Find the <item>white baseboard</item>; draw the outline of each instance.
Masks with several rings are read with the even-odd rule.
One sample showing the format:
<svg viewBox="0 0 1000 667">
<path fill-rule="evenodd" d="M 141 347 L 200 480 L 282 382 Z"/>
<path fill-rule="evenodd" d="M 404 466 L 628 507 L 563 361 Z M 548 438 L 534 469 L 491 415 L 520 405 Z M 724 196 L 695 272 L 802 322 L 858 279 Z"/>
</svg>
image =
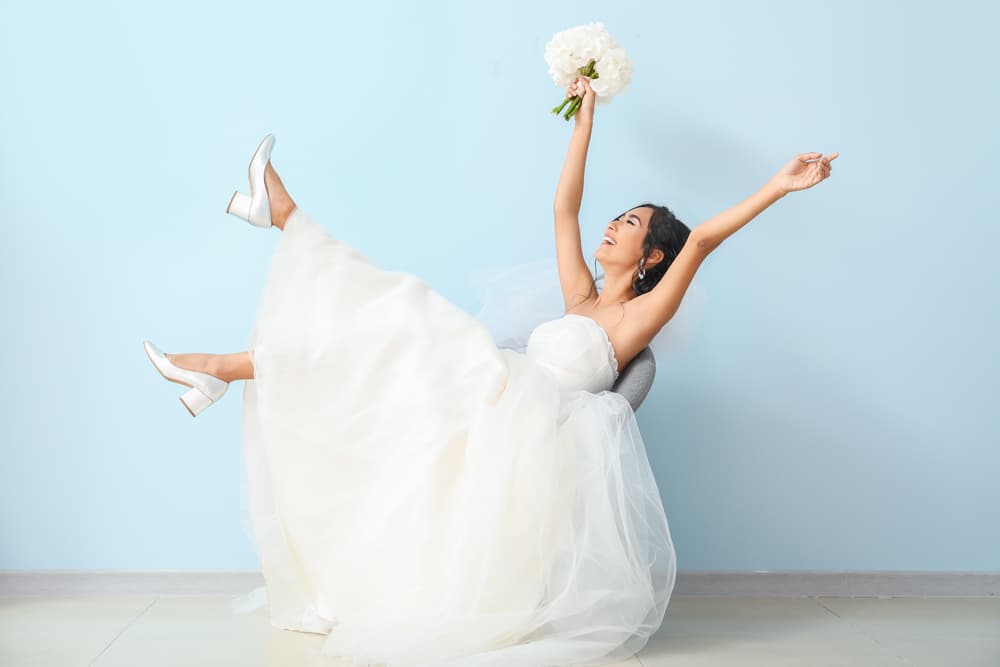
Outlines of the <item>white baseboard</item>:
<svg viewBox="0 0 1000 667">
<path fill-rule="evenodd" d="M 923 571 L 678 571 L 674 594 L 682 596 L 757 597 L 812 597 L 819 596 L 844 597 L 1000 597 L 1000 572 Z"/>
<path fill-rule="evenodd" d="M 0 570 L 0 597 L 77 597 L 100 596 L 165 596 L 240 595 L 265 584 L 260 571 L 247 570 Z"/>
<path fill-rule="evenodd" d="M 795 597 L 818 596 L 845 597 L 1000 597 L 1000 572 L 820 571 L 680 571 L 677 575 L 673 596 L 745 597 Z M 0 570 L 0 598 L 23 597 L 158 596 L 240 595 L 265 584 L 261 572 L 245 570 Z"/>
</svg>

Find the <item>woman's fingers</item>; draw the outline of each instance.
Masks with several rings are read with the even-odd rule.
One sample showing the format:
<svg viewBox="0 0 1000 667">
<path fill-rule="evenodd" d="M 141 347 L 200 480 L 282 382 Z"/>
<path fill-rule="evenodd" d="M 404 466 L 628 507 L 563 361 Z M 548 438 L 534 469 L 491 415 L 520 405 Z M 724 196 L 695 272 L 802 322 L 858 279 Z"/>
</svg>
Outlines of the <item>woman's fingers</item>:
<svg viewBox="0 0 1000 667">
<path fill-rule="evenodd" d="M 589 84 L 589 80 L 587 77 L 577 76 L 573 80 L 568 87 L 566 97 L 582 96 L 586 93 L 593 91 Z"/>
<path fill-rule="evenodd" d="M 797 155 L 797 159 L 801 162 L 807 163 L 818 160 L 820 164 L 826 167 L 829 167 L 832 160 L 839 156 L 839 152 L 835 152 L 824 156 L 822 153 L 814 152 L 808 152 Z"/>
</svg>

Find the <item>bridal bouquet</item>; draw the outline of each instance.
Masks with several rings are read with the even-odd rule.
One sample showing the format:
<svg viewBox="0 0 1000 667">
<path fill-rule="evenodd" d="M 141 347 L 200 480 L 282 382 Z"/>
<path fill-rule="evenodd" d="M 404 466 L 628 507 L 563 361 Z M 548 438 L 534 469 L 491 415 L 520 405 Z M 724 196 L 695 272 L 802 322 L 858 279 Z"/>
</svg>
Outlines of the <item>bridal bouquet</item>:
<svg viewBox="0 0 1000 667">
<path fill-rule="evenodd" d="M 591 87 L 596 95 L 595 103 L 607 103 L 614 96 L 625 89 L 631 78 L 633 63 L 624 50 L 611 36 L 601 22 L 592 22 L 555 33 L 545 48 L 545 59 L 554 82 L 565 89 L 578 76 L 584 76 L 591 80 Z M 563 118 L 568 121 L 577 111 L 582 100 L 580 95 L 564 98 L 562 104 L 552 109 L 552 113 L 558 114 L 569 104 Z"/>
</svg>

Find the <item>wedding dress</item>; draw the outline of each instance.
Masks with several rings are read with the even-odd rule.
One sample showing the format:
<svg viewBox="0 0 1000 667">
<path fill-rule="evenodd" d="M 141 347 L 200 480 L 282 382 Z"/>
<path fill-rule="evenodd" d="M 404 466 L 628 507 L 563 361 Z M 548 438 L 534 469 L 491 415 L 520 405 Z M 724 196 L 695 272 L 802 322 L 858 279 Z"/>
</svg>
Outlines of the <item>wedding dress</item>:
<svg viewBox="0 0 1000 667">
<path fill-rule="evenodd" d="M 640 650 L 662 622 L 675 581 L 675 553 L 664 510 L 631 405 L 611 389 L 619 371 L 612 343 L 596 320 L 572 313 L 534 326 L 523 351 L 500 347 L 488 327 L 409 273 L 384 270 L 297 208 L 287 221 L 276 248 L 248 345 L 256 376 L 244 384 L 242 465 L 245 527 L 256 545 L 266 586 L 234 603 L 237 613 L 266 604 L 273 627 L 325 634 L 322 653 L 393 667 L 501 667 L 602 664 L 626 659 Z"/>
</svg>

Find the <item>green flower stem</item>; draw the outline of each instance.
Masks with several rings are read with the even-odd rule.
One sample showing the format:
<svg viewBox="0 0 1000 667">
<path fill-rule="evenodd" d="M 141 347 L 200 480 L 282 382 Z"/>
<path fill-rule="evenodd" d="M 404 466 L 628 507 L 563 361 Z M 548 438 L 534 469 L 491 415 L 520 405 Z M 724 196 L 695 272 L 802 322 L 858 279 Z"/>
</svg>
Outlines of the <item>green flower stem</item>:
<svg viewBox="0 0 1000 667">
<path fill-rule="evenodd" d="M 573 109 L 577 108 L 576 107 L 576 98 L 573 98 L 573 101 L 569 103 L 569 107 L 567 107 L 566 111 L 563 115 L 563 120 L 569 120 L 569 118 L 573 113 Z"/>
<path fill-rule="evenodd" d="M 568 121 L 577 111 L 582 101 L 582 98 L 576 96 L 573 100 L 568 109 L 564 115 L 564 119 Z"/>
<path fill-rule="evenodd" d="M 577 111 L 582 103 L 582 96 L 566 97 L 560 105 L 552 109 L 552 113 L 559 114 L 568 103 L 569 107 L 563 116 L 567 122 Z M 578 68 L 578 72 L 583 76 L 593 79 L 599 78 L 599 74 L 595 71 L 595 60 L 591 59 L 585 66 Z"/>
</svg>

